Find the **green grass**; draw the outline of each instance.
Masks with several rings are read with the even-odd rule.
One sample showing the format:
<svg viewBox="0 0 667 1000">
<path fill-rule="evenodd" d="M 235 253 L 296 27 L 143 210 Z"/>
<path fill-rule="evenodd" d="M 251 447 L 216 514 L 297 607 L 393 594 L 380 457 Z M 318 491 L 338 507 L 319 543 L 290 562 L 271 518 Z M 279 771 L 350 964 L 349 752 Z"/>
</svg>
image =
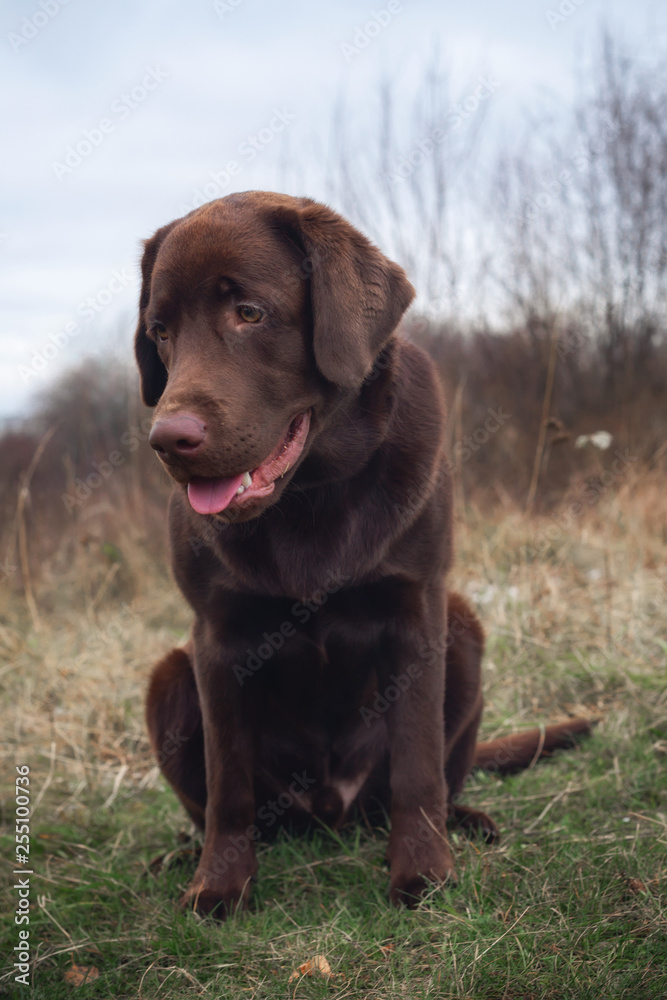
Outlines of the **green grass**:
<svg viewBox="0 0 667 1000">
<path fill-rule="evenodd" d="M 388 903 L 387 830 L 351 827 L 338 836 L 324 830 L 259 847 L 259 875 L 250 910 L 220 923 L 178 910 L 177 901 L 195 870 L 193 851 L 179 836 L 189 828 L 180 807 L 155 770 L 144 730 L 142 699 L 150 663 L 185 634 L 191 617 L 163 572 L 141 566 L 126 611 L 108 589 L 105 565 L 82 561 L 64 583 L 38 595 L 43 612 L 42 631 L 33 631 L 20 593 L 0 605 L 0 647 L 8 661 L 0 668 L 3 808 L 2 955 L 10 956 L 17 939 L 12 869 L 13 763 L 31 765 L 32 821 L 31 990 L 15 984 L 7 956 L 0 970 L 0 996 L 164 1000 L 182 998 L 326 998 L 510 1000 L 667 1000 L 667 692 L 663 622 L 667 585 L 659 578 L 667 559 L 651 521 L 656 505 L 637 503 L 632 519 L 619 509 L 582 522 L 558 539 L 552 556 L 528 560 L 539 528 L 505 514 L 494 520 L 470 517 L 460 530 L 458 584 L 477 603 L 490 637 L 485 660 L 485 738 L 580 713 L 601 718 L 593 737 L 578 748 L 506 780 L 485 774 L 471 776 L 464 801 L 491 814 L 502 831 L 501 844 L 489 846 L 451 834 L 458 865 L 458 887 L 433 890 L 415 911 L 396 910 Z M 318 954 L 327 958 L 333 977 L 290 978 L 295 970 Z M 76 987 L 66 977 L 73 963 L 99 971 L 96 980 Z M 172 859 L 165 868 L 150 863 L 165 853 Z"/>
<path fill-rule="evenodd" d="M 80 997 L 323 997 L 556 998 L 663 999 L 667 993 L 667 912 L 664 877 L 667 866 L 667 823 L 654 817 L 666 794 L 656 772 L 655 738 L 666 734 L 647 729 L 615 769 L 613 742 L 598 734 L 577 752 L 561 755 L 531 771 L 502 781 L 485 775 L 471 779 L 468 801 L 490 810 L 504 832 L 500 847 L 488 847 L 451 833 L 458 859 L 458 887 L 434 890 L 415 912 L 395 910 L 387 902 L 386 831 L 351 828 L 339 837 L 324 830 L 299 838 L 284 835 L 278 842 L 259 848 L 260 872 L 250 911 L 221 923 L 177 910 L 176 901 L 194 870 L 193 855 L 178 851 L 177 830 L 186 827 L 172 793 L 163 787 L 120 797 L 112 811 L 101 811 L 101 802 L 87 802 L 79 822 L 33 826 L 33 865 L 40 878 L 31 925 L 35 953 L 34 996 L 54 1000 L 73 994 L 63 975 L 73 962 L 100 970 L 99 979 L 75 989 Z M 335 977 L 288 980 L 298 966 L 319 953 L 327 958 Z M 170 865 L 154 873 L 149 866 L 156 855 L 176 849 Z M 7 955 L 15 942 L 14 925 L 5 921 L 3 951 Z M 7 890 L 5 913 L 15 900 Z"/>
</svg>

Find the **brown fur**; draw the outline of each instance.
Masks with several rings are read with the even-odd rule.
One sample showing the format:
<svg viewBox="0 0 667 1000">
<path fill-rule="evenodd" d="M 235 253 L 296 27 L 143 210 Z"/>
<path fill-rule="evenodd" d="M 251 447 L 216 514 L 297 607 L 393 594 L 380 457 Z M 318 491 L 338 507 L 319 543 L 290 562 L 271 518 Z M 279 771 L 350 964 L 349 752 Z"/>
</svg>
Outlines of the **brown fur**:
<svg viewBox="0 0 667 1000">
<path fill-rule="evenodd" d="M 396 327 L 414 292 L 404 273 L 343 219 L 315 201 L 252 191 L 215 201 L 162 228 L 146 244 L 136 350 L 145 402 L 156 407 L 152 441 L 176 484 L 169 512 L 174 574 L 196 617 L 188 649 L 171 651 L 154 669 L 147 698 L 148 729 L 163 772 L 205 838 L 200 862 L 184 901 L 204 912 L 245 904 L 256 868 L 254 840 L 285 822 L 300 823 L 315 817 L 336 828 L 356 809 L 390 812 L 391 899 L 411 902 L 431 880 L 446 881 L 455 871 L 445 832 L 448 817 L 493 839 L 498 833 L 491 819 L 459 802 L 467 774 L 475 765 L 510 770 L 569 743 L 571 733 L 587 731 L 584 721 L 475 746 L 482 709 L 481 679 L 482 627 L 462 597 L 444 591 L 451 558 L 451 493 L 444 450 L 444 403 L 435 370 L 425 353 L 396 335 Z M 232 477 L 259 466 L 282 440 L 295 415 L 308 411 L 311 423 L 304 449 L 269 496 L 204 516 L 191 509 L 185 489 L 192 478 Z M 250 323 L 240 317 L 247 302 L 264 310 L 262 321 Z"/>
</svg>

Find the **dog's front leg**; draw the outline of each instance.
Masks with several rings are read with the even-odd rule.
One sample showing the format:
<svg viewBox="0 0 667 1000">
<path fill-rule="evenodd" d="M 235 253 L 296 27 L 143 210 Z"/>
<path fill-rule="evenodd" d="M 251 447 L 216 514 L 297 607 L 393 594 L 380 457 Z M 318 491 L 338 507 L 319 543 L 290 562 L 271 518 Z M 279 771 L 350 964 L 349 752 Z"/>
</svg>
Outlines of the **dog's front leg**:
<svg viewBox="0 0 667 1000">
<path fill-rule="evenodd" d="M 445 596 L 439 591 L 420 602 L 424 615 L 395 623 L 392 629 L 392 654 L 387 658 L 397 672 L 393 679 L 385 665 L 380 682 L 386 684 L 385 697 L 391 703 L 387 714 L 390 760 L 391 807 L 391 831 L 389 845 L 392 901 L 413 905 L 430 881 L 445 882 L 454 876 L 454 862 L 446 837 L 447 791 L 444 773 L 444 729 L 443 718 L 446 636 Z M 389 696 L 392 683 L 399 693 L 393 700 Z"/>
<path fill-rule="evenodd" d="M 244 716 L 240 687 L 219 637 L 204 622 L 198 622 L 194 630 L 195 674 L 202 714 L 207 797 L 205 816 L 204 844 L 199 864 L 191 884 L 181 901 L 182 905 L 190 906 L 203 913 L 215 912 L 220 917 L 247 903 L 251 881 L 257 870 L 253 836 L 255 817 L 253 778 L 253 735 L 250 723 Z"/>
</svg>

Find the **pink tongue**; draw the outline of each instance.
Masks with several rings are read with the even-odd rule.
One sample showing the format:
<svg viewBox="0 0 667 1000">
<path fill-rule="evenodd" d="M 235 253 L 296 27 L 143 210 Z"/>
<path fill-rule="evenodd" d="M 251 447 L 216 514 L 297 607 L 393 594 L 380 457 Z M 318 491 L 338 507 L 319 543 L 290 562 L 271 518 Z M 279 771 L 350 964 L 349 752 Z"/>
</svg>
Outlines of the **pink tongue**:
<svg viewBox="0 0 667 1000">
<path fill-rule="evenodd" d="M 197 513 L 204 514 L 219 513 L 227 507 L 235 495 L 242 482 L 244 473 L 236 477 L 232 477 L 216 479 L 196 479 L 189 482 L 187 488 L 188 498 L 192 507 Z"/>
</svg>

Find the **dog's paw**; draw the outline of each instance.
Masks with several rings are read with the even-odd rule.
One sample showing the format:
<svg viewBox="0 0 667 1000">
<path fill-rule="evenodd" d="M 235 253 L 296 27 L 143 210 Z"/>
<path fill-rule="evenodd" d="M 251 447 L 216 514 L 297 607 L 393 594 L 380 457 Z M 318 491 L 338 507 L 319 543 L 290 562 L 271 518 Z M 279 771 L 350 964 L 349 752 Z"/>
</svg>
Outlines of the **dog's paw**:
<svg viewBox="0 0 667 1000">
<path fill-rule="evenodd" d="M 196 877 L 181 898 L 179 902 L 180 907 L 185 910 L 190 909 L 202 916 L 213 915 L 216 919 L 223 920 L 234 913 L 247 909 L 251 878 L 241 884 L 234 883 L 213 885 L 198 881 Z"/>
<path fill-rule="evenodd" d="M 500 841 L 500 832 L 494 821 L 485 813 L 468 807 L 450 804 L 449 810 L 450 818 L 454 824 L 468 834 L 481 837 L 488 843 Z"/>
<path fill-rule="evenodd" d="M 405 905 L 412 909 L 418 903 L 421 896 L 435 885 L 456 887 L 455 867 L 452 854 L 444 834 L 429 829 L 430 837 L 420 828 L 420 838 L 409 835 L 394 837 L 393 832 L 390 841 L 390 860 L 391 879 L 390 900 L 397 905 Z"/>
<path fill-rule="evenodd" d="M 405 873 L 391 880 L 390 901 L 397 906 L 405 906 L 410 909 L 415 908 L 424 894 L 433 888 L 434 884 L 445 888 L 456 888 L 457 883 L 453 870 L 439 877 L 432 873 L 427 877 L 418 873 Z"/>
<path fill-rule="evenodd" d="M 190 885 L 180 900 L 180 906 L 185 909 L 191 909 L 203 916 L 211 914 L 220 920 L 247 907 L 252 884 L 255 880 L 257 865 L 253 852 L 249 851 L 239 857 L 237 851 L 235 861 L 225 862 L 222 850 L 220 852 L 204 850 L 197 869 Z"/>
<path fill-rule="evenodd" d="M 180 908 L 186 910 L 191 909 L 201 916 L 211 915 L 220 920 L 224 920 L 233 913 L 247 908 L 247 895 L 237 889 L 227 890 L 203 887 L 199 888 L 193 883 L 186 891 L 179 901 Z"/>
<path fill-rule="evenodd" d="M 394 906 L 407 906 L 410 911 L 418 904 L 422 896 L 436 885 L 443 888 L 456 889 L 456 878 L 453 865 L 441 866 L 408 871 L 402 871 L 391 876 L 391 888 L 389 892 L 389 897 Z"/>
</svg>

